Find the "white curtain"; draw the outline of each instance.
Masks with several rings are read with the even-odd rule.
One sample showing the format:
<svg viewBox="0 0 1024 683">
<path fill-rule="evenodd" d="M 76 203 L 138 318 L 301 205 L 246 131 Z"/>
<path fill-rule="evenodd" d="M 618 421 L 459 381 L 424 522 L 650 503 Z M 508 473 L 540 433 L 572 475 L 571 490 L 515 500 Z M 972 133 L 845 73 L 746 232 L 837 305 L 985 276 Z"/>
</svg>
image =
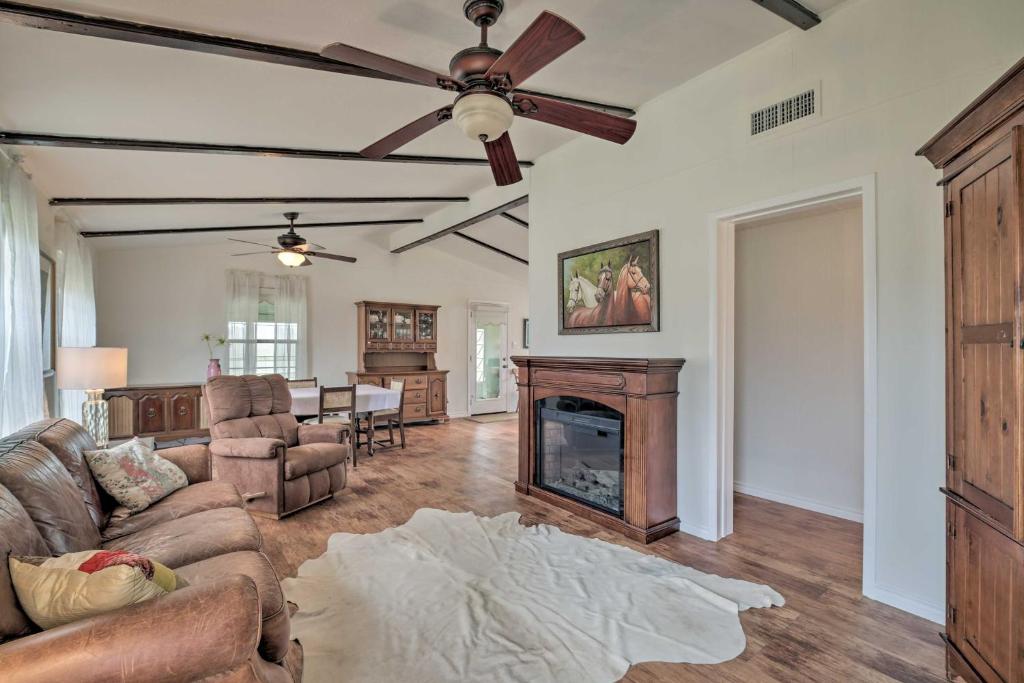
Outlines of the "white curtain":
<svg viewBox="0 0 1024 683">
<path fill-rule="evenodd" d="M 29 177 L 0 150 L 0 434 L 7 434 L 43 416 L 44 410 L 40 264 L 36 199 Z"/>
<path fill-rule="evenodd" d="M 228 340 L 226 365 L 222 363 L 222 369 L 229 374 L 253 374 L 280 373 L 292 378 L 306 377 L 308 361 L 306 278 L 302 276 L 277 276 L 248 271 L 228 270 L 227 275 L 226 322 Z"/>
<path fill-rule="evenodd" d="M 57 257 L 58 312 L 59 316 L 58 346 L 89 347 L 96 345 L 96 311 L 92 251 L 75 226 L 63 216 L 57 216 L 55 222 Z M 59 390 L 57 414 L 77 421 L 81 420 L 82 404 L 85 400 L 85 392 L 78 390 Z"/>
<path fill-rule="evenodd" d="M 255 340 L 256 329 L 255 324 L 259 317 L 259 305 L 260 285 L 263 277 L 261 273 L 236 270 L 227 270 L 226 310 L 226 325 L 228 342 L 227 355 L 221 368 L 227 374 L 246 374 L 254 372 L 256 351 Z"/>
<path fill-rule="evenodd" d="M 307 292 L 306 277 L 291 275 L 289 276 L 278 276 L 274 277 L 276 289 L 274 300 L 274 320 L 279 331 L 285 329 L 290 330 L 289 334 L 295 336 L 294 354 L 295 358 L 295 378 L 303 378 L 307 377 L 308 359 L 307 316 Z"/>
</svg>

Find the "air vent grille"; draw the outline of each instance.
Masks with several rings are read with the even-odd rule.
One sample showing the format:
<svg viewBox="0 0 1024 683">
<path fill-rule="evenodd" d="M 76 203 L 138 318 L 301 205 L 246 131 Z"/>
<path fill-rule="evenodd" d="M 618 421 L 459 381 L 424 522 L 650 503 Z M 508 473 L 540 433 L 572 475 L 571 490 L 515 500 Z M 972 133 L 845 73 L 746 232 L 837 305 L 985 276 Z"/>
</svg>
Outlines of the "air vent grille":
<svg viewBox="0 0 1024 683">
<path fill-rule="evenodd" d="M 751 113 L 751 136 L 755 136 L 772 130 L 789 123 L 815 114 L 817 107 L 816 89 L 811 89 L 804 92 L 763 108 Z"/>
</svg>

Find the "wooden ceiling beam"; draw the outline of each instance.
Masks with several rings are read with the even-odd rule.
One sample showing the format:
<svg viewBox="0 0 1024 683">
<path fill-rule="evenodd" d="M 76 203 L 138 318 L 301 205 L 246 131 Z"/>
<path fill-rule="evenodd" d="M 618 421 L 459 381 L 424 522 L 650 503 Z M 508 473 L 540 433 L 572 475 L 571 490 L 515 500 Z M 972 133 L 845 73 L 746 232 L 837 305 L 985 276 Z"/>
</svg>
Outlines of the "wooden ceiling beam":
<svg viewBox="0 0 1024 683">
<path fill-rule="evenodd" d="M 256 204 L 366 204 L 423 203 L 452 203 L 469 202 L 469 197 L 446 197 L 430 196 L 428 197 L 57 197 L 49 200 L 50 206 L 142 206 L 161 205 Z"/>
<path fill-rule="evenodd" d="M 64 135 L 0 130 L 0 145 L 61 147 L 70 148 L 195 153 L 351 161 L 426 164 L 462 166 L 490 166 L 486 158 L 474 158 L 391 154 L 381 159 L 370 159 L 357 152 L 313 149 L 173 141 Z M 519 161 L 520 167 L 532 167 L 533 161 Z"/>
<path fill-rule="evenodd" d="M 0 0 L 0 21 L 21 26 L 72 34 L 110 39 L 139 44 L 164 47 L 349 75 L 408 83 L 415 82 L 378 71 L 322 57 L 317 53 L 264 43 L 115 19 L 101 16 L 81 14 L 52 8 Z M 532 94 L 592 108 L 627 117 L 635 116 L 636 112 L 630 108 L 555 95 L 534 92 Z M 531 91 L 520 90 L 527 96 Z"/>
<path fill-rule="evenodd" d="M 146 236 L 154 235 L 251 231 L 288 229 L 291 225 L 284 223 L 280 224 L 240 226 L 225 226 L 123 230 L 83 231 L 79 233 L 86 238 L 109 237 Z M 325 222 L 298 224 L 293 226 L 298 230 L 315 228 L 399 225 L 422 223 L 423 219 L 398 219 L 392 220 Z"/>
<path fill-rule="evenodd" d="M 529 265 L 529 261 L 488 243 L 457 231 L 452 234 L 465 240 L 523 264 L 525 265 Z"/>
<path fill-rule="evenodd" d="M 526 229 L 529 229 L 529 223 L 507 212 L 503 212 L 499 215 L 509 221 Z"/>
<path fill-rule="evenodd" d="M 814 12 L 806 7 L 796 0 L 751 0 L 756 4 L 784 19 L 803 30 L 808 30 L 821 23 L 820 17 Z"/>
<path fill-rule="evenodd" d="M 406 244 L 393 249 L 391 253 L 401 253 L 471 226 L 525 204 L 529 201 L 529 195 L 524 195 L 506 203 L 466 219 L 458 223 Z"/>
</svg>

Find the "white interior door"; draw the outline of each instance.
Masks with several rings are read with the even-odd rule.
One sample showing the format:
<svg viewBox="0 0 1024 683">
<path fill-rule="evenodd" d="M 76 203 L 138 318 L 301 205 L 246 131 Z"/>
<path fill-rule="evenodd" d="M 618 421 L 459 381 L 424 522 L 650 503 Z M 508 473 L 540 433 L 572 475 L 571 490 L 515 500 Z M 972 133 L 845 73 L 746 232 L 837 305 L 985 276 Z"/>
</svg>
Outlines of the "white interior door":
<svg viewBox="0 0 1024 683">
<path fill-rule="evenodd" d="M 509 373 L 508 344 L 508 322 L 509 314 L 507 306 L 488 304 L 470 304 L 470 378 L 470 412 L 475 415 L 480 414 L 506 412 L 508 408 Z"/>
</svg>

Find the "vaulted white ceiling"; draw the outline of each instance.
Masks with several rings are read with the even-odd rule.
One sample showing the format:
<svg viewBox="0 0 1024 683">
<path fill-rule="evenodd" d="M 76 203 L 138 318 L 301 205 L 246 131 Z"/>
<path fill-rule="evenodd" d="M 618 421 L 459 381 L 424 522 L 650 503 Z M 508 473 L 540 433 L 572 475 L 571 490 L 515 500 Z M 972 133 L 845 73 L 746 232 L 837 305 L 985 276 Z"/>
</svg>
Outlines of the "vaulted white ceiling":
<svg viewBox="0 0 1024 683">
<path fill-rule="evenodd" d="M 0 129 L 46 133 L 347 150 L 354 151 L 452 99 L 449 93 L 418 86 L 0 24 Z M 489 37 L 492 45 L 503 49 L 545 8 L 566 17 L 585 32 L 588 40 L 527 81 L 530 89 L 637 108 L 652 97 L 793 27 L 749 0 L 506 0 L 506 10 Z M 466 195 L 493 183 L 488 168 L 168 153 L 20 147 L 39 190 L 46 196 L 295 196 Z M 65 10 L 246 39 L 313 51 L 338 40 L 444 72 L 453 53 L 478 41 L 477 31 L 461 14 L 462 0 L 105 0 L 36 3 Z M 70 207 L 62 209 L 89 230 L 279 223 L 281 211 L 302 211 L 300 222 L 424 217 L 444 205 L 424 204 L 351 206 L 313 205 Z M 520 160 L 532 160 L 575 137 L 577 133 L 518 119 L 511 132 Z M 400 153 L 483 157 L 481 146 L 462 137 L 455 126 L 447 124 L 401 149 Z M 466 232 L 525 257 L 527 231 L 497 217 Z M 160 238 L 102 238 L 94 241 L 101 248 L 223 241 L 225 234 L 211 233 Z M 318 230 L 317 241 L 330 231 L 332 247 L 344 250 L 344 228 Z M 830 9 L 842 0 L 804 0 L 818 13 Z"/>
</svg>

